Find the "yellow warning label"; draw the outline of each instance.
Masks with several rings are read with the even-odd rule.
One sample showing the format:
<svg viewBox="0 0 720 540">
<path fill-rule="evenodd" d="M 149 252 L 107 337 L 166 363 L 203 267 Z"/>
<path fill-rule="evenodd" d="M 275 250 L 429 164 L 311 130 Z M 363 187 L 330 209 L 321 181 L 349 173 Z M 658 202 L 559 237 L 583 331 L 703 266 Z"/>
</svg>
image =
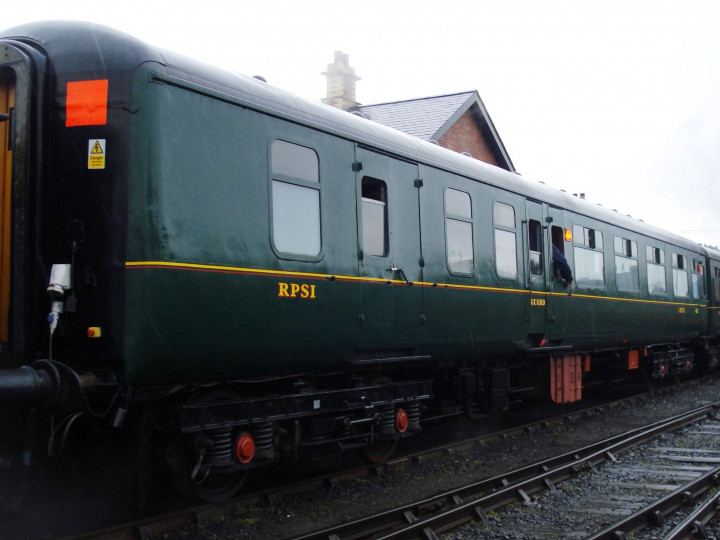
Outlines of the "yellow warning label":
<svg viewBox="0 0 720 540">
<path fill-rule="evenodd" d="M 90 139 L 88 146 L 88 169 L 105 169 L 106 139 Z"/>
</svg>

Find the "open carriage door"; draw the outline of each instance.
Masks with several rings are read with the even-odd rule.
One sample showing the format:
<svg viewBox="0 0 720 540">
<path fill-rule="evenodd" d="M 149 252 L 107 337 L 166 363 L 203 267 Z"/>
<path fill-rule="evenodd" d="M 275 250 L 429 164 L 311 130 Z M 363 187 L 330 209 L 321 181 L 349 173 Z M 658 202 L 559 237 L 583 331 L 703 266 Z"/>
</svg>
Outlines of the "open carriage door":
<svg viewBox="0 0 720 540">
<path fill-rule="evenodd" d="M 0 41 L 0 365 L 19 364 L 29 361 L 25 353 L 35 349 L 30 343 L 31 321 L 37 314 L 32 312 L 29 301 L 29 284 L 40 278 L 36 262 L 37 258 L 28 256 L 31 239 L 28 231 L 38 228 L 32 221 L 37 197 L 31 194 L 33 183 L 30 179 L 39 172 L 38 148 L 30 143 L 39 128 L 41 114 L 33 114 L 32 105 L 42 103 L 44 90 L 38 81 L 43 80 L 44 60 L 41 55 L 31 50 L 22 50 L 17 43 Z"/>
<path fill-rule="evenodd" d="M 15 99 L 15 75 L 13 70 L 0 70 L 0 342 L 5 343 L 9 342 L 9 318 L 11 275 L 11 239 L 12 221 L 11 217 L 12 207 L 11 203 L 12 191 L 12 123 Z"/>
<path fill-rule="evenodd" d="M 566 336 L 568 319 L 569 295 L 575 288 L 567 289 L 557 267 L 553 262 L 552 255 L 552 246 L 555 245 L 564 256 L 574 275 L 572 244 L 571 225 L 565 222 L 565 214 L 563 210 L 549 205 L 545 236 L 547 240 L 546 250 L 548 262 L 547 266 L 548 272 L 548 289 L 550 293 L 548 297 L 548 321 L 547 338 L 556 346 L 565 345 L 561 342 Z"/>
<path fill-rule="evenodd" d="M 548 304 L 547 284 L 549 279 L 546 260 L 548 251 L 547 245 L 548 238 L 545 232 L 547 228 L 542 203 L 526 200 L 526 218 L 523 231 L 524 241 L 525 276 L 527 290 L 529 291 L 526 308 L 526 319 L 528 323 L 528 332 L 530 343 L 535 346 L 540 345 L 545 338 Z"/>
</svg>

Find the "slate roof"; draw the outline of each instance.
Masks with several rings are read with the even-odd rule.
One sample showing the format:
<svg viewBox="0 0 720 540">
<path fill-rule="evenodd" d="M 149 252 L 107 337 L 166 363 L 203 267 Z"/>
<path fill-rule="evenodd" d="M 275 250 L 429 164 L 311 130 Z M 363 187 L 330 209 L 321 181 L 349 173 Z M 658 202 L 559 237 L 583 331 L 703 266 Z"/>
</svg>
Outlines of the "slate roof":
<svg viewBox="0 0 720 540">
<path fill-rule="evenodd" d="M 473 113 L 486 140 L 501 167 L 511 171 L 515 170 L 508 154 L 477 91 L 471 91 L 451 94 L 406 100 L 379 104 L 358 106 L 355 110 L 368 119 L 422 139 L 438 141 L 443 134 L 469 109 L 473 108 Z"/>
<path fill-rule="evenodd" d="M 435 135 L 447 121 L 475 92 L 464 92 L 462 93 L 407 100 L 381 104 L 360 106 L 357 108 L 366 118 L 425 140 L 433 139 Z"/>
</svg>

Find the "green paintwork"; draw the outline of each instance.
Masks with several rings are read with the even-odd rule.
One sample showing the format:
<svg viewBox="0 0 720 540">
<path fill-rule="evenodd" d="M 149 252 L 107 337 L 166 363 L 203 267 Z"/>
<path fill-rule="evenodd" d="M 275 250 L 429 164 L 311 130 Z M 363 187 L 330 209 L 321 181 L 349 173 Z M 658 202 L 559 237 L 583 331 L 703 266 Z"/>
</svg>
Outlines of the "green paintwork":
<svg viewBox="0 0 720 540">
<path fill-rule="evenodd" d="M 643 287 L 637 294 L 615 292 L 612 239 L 616 233 L 636 241 L 642 254 L 647 240 L 641 235 L 450 171 L 373 150 L 344 137 L 256 110 L 240 100 L 212 97 L 189 84 L 172 84 L 140 68 L 135 76 L 130 164 L 126 288 L 126 365 L 128 382 L 140 385 L 168 384 L 183 381 L 207 381 L 345 367 L 355 355 L 432 355 L 437 361 L 512 354 L 536 345 L 539 338 L 581 349 L 638 345 L 684 338 L 703 329 L 707 314 L 704 300 L 650 298 Z M 320 163 L 322 252 L 312 260 L 285 257 L 272 250 L 269 147 L 277 138 L 315 149 Z M 527 219 L 546 223 L 549 217 L 556 226 L 571 229 L 575 223 L 604 232 L 606 287 L 595 290 L 575 287 L 571 297 L 553 280 L 547 228 L 543 235 L 544 275 L 530 283 L 527 274 Z M 444 191 L 449 187 L 468 192 L 472 198 L 474 262 L 473 275 L 451 275 L 445 258 Z M 363 176 L 381 179 L 388 184 L 389 253 L 386 257 L 358 256 L 362 249 L 360 187 Z M 499 279 L 495 269 L 492 207 L 496 199 L 515 207 L 518 274 L 515 279 Z M 283 285 L 311 288 L 315 297 L 282 296 Z M 669 254 L 676 250 L 690 257 L 690 251 L 654 241 Z M 573 265 L 572 244 L 566 244 L 566 254 Z M 641 256 L 640 281 L 643 285 L 645 271 Z"/>
</svg>

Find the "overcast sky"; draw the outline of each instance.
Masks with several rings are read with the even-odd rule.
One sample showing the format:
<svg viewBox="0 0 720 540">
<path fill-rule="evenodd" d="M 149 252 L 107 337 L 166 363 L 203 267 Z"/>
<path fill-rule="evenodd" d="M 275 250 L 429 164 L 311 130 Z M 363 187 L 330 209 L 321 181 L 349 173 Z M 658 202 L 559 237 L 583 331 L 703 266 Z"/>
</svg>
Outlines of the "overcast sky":
<svg viewBox="0 0 720 540">
<path fill-rule="evenodd" d="M 270 83 L 315 101 L 325 96 L 325 71 L 337 49 L 346 53 L 360 80 L 357 84 L 357 100 L 366 105 L 477 89 L 519 173 L 572 193 L 585 192 L 588 199 L 705 244 L 720 245 L 720 0 L 482 0 L 434 2 L 404 1 L 287 0 L 243 1 L 127 0 L 120 2 L 38 0 L 3 6 L 0 28 L 37 20 L 66 19 L 93 21 L 114 27 L 156 45 L 247 75 L 262 74 Z"/>
</svg>

